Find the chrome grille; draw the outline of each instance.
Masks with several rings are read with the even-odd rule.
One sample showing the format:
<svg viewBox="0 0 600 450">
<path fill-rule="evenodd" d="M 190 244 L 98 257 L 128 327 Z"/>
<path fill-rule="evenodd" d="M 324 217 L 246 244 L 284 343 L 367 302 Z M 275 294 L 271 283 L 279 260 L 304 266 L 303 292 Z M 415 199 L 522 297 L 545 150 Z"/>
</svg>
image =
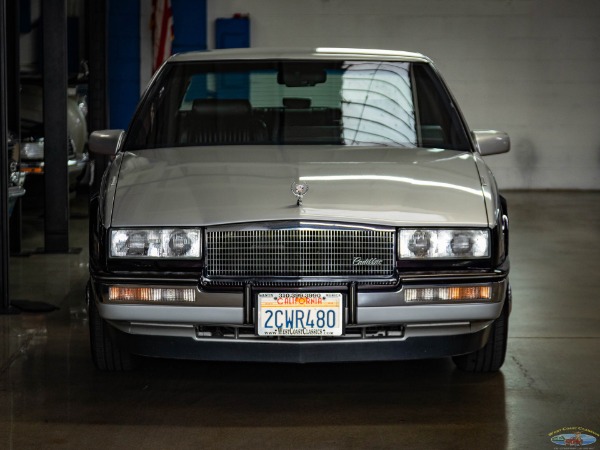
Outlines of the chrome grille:
<svg viewBox="0 0 600 450">
<path fill-rule="evenodd" d="M 241 229 L 217 228 L 209 228 L 206 233 L 206 264 L 208 277 L 266 277 L 291 276 L 295 277 L 316 276 L 391 276 L 394 272 L 394 231 L 390 229 L 356 228 L 313 228 Z"/>
</svg>

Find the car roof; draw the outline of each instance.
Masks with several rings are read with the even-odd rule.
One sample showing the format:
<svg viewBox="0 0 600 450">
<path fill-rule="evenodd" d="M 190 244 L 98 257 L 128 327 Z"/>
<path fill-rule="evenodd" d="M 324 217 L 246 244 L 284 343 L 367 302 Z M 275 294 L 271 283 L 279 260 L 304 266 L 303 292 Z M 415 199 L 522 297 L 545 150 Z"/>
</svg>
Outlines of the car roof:
<svg viewBox="0 0 600 450">
<path fill-rule="evenodd" d="M 169 59 L 170 62 L 182 62 L 228 60 L 346 60 L 351 59 L 360 60 L 422 62 L 431 63 L 429 58 L 419 53 L 401 51 L 377 49 L 335 48 L 321 47 L 319 48 L 256 48 L 226 49 L 192 52 L 176 54 Z"/>
</svg>

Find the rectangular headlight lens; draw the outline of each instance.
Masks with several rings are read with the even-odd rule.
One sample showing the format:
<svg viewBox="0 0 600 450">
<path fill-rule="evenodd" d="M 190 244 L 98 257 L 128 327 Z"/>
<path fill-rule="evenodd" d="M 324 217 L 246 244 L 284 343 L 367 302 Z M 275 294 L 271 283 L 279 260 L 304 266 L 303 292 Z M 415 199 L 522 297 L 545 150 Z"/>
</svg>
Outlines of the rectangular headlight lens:
<svg viewBox="0 0 600 450">
<path fill-rule="evenodd" d="M 446 287 L 404 288 L 404 302 L 411 303 L 444 302 L 446 301 L 459 302 L 490 301 L 492 298 L 492 290 L 491 286 L 479 285 L 481 286 L 466 286 Z"/>
<path fill-rule="evenodd" d="M 114 302 L 138 302 L 142 303 L 183 302 L 195 302 L 195 290 L 192 288 L 162 288 L 111 286 L 109 289 L 109 301 Z"/>
<path fill-rule="evenodd" d="M 110 256 L 128 258 L 165 258 L 178 259 L 201 258 L 202 238 L 201 229 L 188 229 L 178 228 L 176 229 L 112 229 L 110 235 Z"/>
<path fill-rule="evenodd" d="M 488 229 L 401 229 L 399 233 L 398 251 L 400 259 L 430 259 L 434 258 L 449 259 L 461 259 L 486 258 L 490 256 L 490 235 Z"/>
</svg>

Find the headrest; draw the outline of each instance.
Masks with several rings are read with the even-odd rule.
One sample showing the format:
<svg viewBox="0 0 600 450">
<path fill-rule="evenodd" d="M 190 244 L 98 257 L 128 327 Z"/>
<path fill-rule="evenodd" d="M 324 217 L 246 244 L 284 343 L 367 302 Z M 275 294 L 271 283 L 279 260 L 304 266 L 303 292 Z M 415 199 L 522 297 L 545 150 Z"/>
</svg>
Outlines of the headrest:
<svg viewBox="0 0 600 450">
<path fill-rule="evenodd" d="M 286 108 L 293 109 L 307 109 L 311 107 L 311 98 L 300 98 L 284 97 L 283 100 L 283 104 Z"/>
<path fill-rule="evenodd" d="M 200 115 L 211 116 L 242 116 L 251 114 L 251 106 L 249 101 L 244 99 L 195 99 L 193 102 L 193 112 Z"/>
</svg>

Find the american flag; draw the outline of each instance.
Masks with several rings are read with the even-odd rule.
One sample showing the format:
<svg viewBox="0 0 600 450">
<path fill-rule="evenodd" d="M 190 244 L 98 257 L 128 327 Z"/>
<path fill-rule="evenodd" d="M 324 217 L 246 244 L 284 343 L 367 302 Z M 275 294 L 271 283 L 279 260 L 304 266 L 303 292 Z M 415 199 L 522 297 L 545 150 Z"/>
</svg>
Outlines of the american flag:
<svg viewBox="0 0 600 450">
<path fill-rule="evenodd" d="M 153 0 L 152 19 L 151 23 L 153 39 L 153 71 L 156 71 L 161 65 L 171 54 L 171 47 L 174 36 L 173 29 L 173 18 L 171 4 L 171 0 Z"/>
</svg>

